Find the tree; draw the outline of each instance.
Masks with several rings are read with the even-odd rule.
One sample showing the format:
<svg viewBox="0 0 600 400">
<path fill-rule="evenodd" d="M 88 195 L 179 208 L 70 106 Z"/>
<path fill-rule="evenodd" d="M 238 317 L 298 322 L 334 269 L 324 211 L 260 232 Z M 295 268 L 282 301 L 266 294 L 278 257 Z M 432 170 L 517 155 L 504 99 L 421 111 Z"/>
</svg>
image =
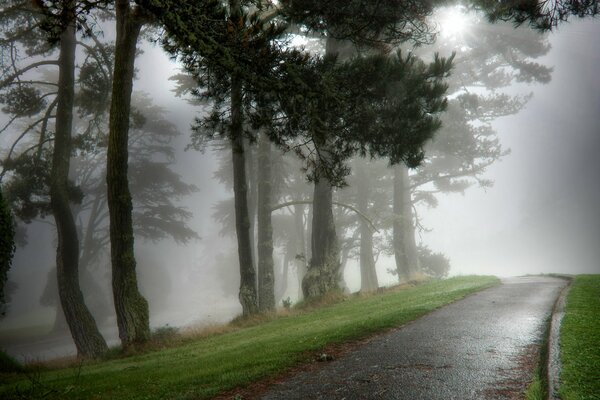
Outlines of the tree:
<svg viewBox="0 0 600 400">
<path fill-rule="evenodd" d="M 231 0 L 227 11 L 218 1 L 206 2 L 166 2 L 152 5 L 151 9 L 170 35 L 164 41 L 165 47 L 181 58 L 188 72 L 194 76 L 200 88 L 206 88 L 206 93 L 200 95 L 213 100 L 214 112 L 200 124 L 198 130 L 211 136 L 221 134 L 230 140 L 233 168 L 235 215 L 241 281 L 239 295 L 244 315 L 254 314 L 259 311 L 251 229 L 251 217 L 249 213 L 245 137 L 248 137 L 245 127 L 247 113 L 244 105 L 248 104 L 253 86 L 260 85 L 260 71 L 268 71 L 273 64 L 274 47 L 271 40 L 280 34 L 281 29 L 274 23 L 264 24 L 255 14 L 251 14 L 246 4 L 236 0 Z M 195 145 L 201 148 L 203 139 L 198 139 Z"/>
<path fill-rule="evenodd" d="M 339 54 L 341 61 L 354 52 L 352 44 L 361 47 L 373 48 L 385 51 L 387 46 L 409 41 L 416 43 L 430 42 L 433 38 L 425 17 L 432 12 L 432 2 L 399 1 L 376 3 L 361 1 L 324 3 L 313 0 L 283 2 L 287 7 L 287 12 L 293 21 L 304 26 L 310 31 L 324 34 L 328 37 L 326 52 L 329 56 Z M 337 285 L 336 281 L 339 267 L 339 254 L 337 246 L 337 238 L 331 210 L 333 182 L 327 182 L 324 176 L 316 176 L 315 183 L 313 226 L 313 248 L 311 266 L 305 280 L 305 295 L 312 296 L 319 295 Z M 315 146 L 320 154 L 330 156 L 333 145 L 322 140 L 315 140 Z M 330 280 L 319 289 L 319 282 Z M 324 271 L 330 271 L 322 277 Z"/>
<path fill-rule="evenodd" d="M 79 285 L 78 269 L 79 253 L 79 245 L 75 223 L 70 207 L 70 198 L 69 171 L 71 151 L 71 141 L 74 103 L 76 32 L 76 2 L 67 0 L 59 11 L 62 24 L 59 40 L 59 73 L 57 94 L 54 142 L 50 180 L 50 202 L 57 229 L 58 238 L 57 261 L 57 276 L 61 305 L 68 323 L 79 354 L 86 357 L 96 357 L 107 351 L 107 346 L 98 329 L 92 315 L 86 307 Z"/>
<path fill-rule="evenodd" d="M 127 173 L 128 169 L 128 138 L 130 122 L 131 98 L 133 84 L 136 47 L 142 26 L 147 22 L 147 16 L 144 9 L 138 6 L 132 7 L 128 0 L 117 0 L 115 4 L 116 20 L 116 38 L 111 101 L 107 158 L 107 199 L 110 216 L 110 233 L 113 294 L 120 340 L 125 348 L 146 342 L 150 337 L 149 316 L 148 303 L 139 291 L 137 283 L 132 210 L 132 203 Z"/>
<path fill-rule="evenodd" d="M 169 237 L 179 243 L 185 243 L 199 237 L 186 223 L 192 214 L 184 208 L 175 205 L 174 201 L 195 191 L 195 187 L 184 182 L 171 168 L 174 158 L 171 142 L 180 134 L 173 125 L 165 119 L 164 110 L 152 104 L 147 95 L 133 95 L 133 109 L 129 139 L 130 159 L 128 173 L 132 196 L 134 233 L 137 239 L 156 241 Z M 105 261 L 109 244 L 109 219 L 106 201 L 106 172 L 107 112 L 94 117 L 93 130 L 78 126 L 77 149 L 72 161 L 73 166 L 71 175 L 75 184 L 84 196 L 82 202 L 73 208 L 81 244 L 79 264 L 81 273 L 80 279 L 86 302 L 99 324 L 112 313 L 108 309 L 105 294 L 99 284 L 105 275 Z M 90 101 L 102 100 L 102 93 L 80 86 L 77 96 L 80 114 Z M 55 306 L 56 288 L 50 280 L 41 299 L 44 305 Z M 62 329 L 62 311 L 58 309 L 55 330 Z M 107 110 L 110 103 L 107 92 L 102 109 Z M 20 198 L 21 205 L 32 201 L 29 197 Z M 11 186 L 22 185 L 13 178 Z M 28 176 L 19 176 L 21 180 L 27 181 Z M 31 196 L 31 192 L 24 192 L 23 196 Z M 110 81 L 101 86 L 110 87 Z"/>
<path fill-rule="evenodd" d="M 445 108 L 443 79 L 448 73 L 452 64 L 449 60 L 438 58 L 428 65 L 410 55 L 406 57 L 399 53 L 390 56 L 380 55 L 354 59 L 339 64 L 335 58 L 326 58 L 314 68 L 304 81 L 309 82 L 315 92 L 298 100 L 293 99 L 289 107 L 303 112 L 297 120 L 292 119 L 293 126 L 303 132 L 313 141 L 315 151 L 307 156 L 308 165 L 313 167 L 311 178 L 317 181 L 313 203 L 312 261 L 303 283 L 305 297 L 319 296 L 336 287 L 339 279 L 339 251 L 331 207 L 333 203 L 332 192 L 334 179 L 340 185 L 347 170 L 345 162 L 350 156 L 357 154 L 388 158 L 393 163 L 406 162 L 412 165 L 418 164 L 423 156 L 422 147 L 440 125 L 436 115 Z M 330 183 L 318 185 L 318 179 L 325 179 Z M 325 149 L 318 144 L 328 143 Z M 319 203 L 318 197 L 323 197 L 323 202 Z M 328 224 L 322 224 L 324 217 Z"/>
<path fill-rule="evenodd" d="M 269 138 L 264 133 L 259 137 L 258 150 L 258 212 L 257 216 L 258 236 L 258 284 L 259 310 L 263 312 L 273 311 L 275 308 L 275 292 L 273 252 L 273 232 L 271 216 L 272 203 L 273 199 L 272 190 L 272 178 L 271 143 Z"/>
<path fill-rule="evenodd" d="M 432 252 L 427 246 L 419 246 L 418 250 L 419 254 L 419 261 L 422 272 L 429 276 L 436 278 L 443 278 L 447 277 L 450 270 L 450 261 L 444 254 Z"/>
<path fill-rule="evenodd" d="M 5 315 L 7 299 L 6 292 L 8 280 L 8 271 L 10 270 L 11 264 L 15 249 L 15 226 L 10 208 L 4 197 L 0 187 L 0 318 Z"/>
<path fill-rule="evenodd" d="M 457 57 L 456 68 L 448 81 L 452 95 L 447 111 L 442 117 L 442 127 L 439 133 L 426 147 L 427 156 L 421 166 L 411 173 L 404 167 L 395 167 L 394 203 L 397 209 L 393 212 L 395 224 L 393 240 L 398 274 L 401 279 L 411 279 L 418 270 L 419 259 L 415 237 L 417 224 L 416 205 L 425 204 L 431 207 L 438 205 L 436 196 L 442 193 L 462 193 L 471 186 L 489 187 L 494 183 L 484 178 L 487 168 L 507 154 L 491 124 L 497 118 L 518 113 L 525 105 L 531 96 L 508 95 L 502 90 L 515 82 L 546 83 L 551 79 L 551 69 L 534 61 L 548 52 L 550 47 L 546 37 L 530 32 L 521 30 L 518 36 L 512 34 L 512 29 L 507 23 L 491 26 L 479 16 L 471 16 L 468 28 L 470 34 L 463 37 L 460 43 L 453 37 L 440 38 L 435 46 L 436 50 L 456 47 L 459 43 L 463 49 Z M 433 51 L 425 47 L 417 52 L 424 53 Z"/>
<path fill-rule="evenodd" d="M 517 25 L 521 25 L 527 23 L 531 26 L 541 31 L 550 30 L 554 28 L 560 23 L 566 21 L 572 16 L 581 18 L 597 16 L 600 11 L 600 5 L 597 0 L 512 0 L 508 1 L 480 0 L 474 0 L 475 6 L 486 11 L 491 22 L 502 21 L 512 21 Z"/>
</svg>

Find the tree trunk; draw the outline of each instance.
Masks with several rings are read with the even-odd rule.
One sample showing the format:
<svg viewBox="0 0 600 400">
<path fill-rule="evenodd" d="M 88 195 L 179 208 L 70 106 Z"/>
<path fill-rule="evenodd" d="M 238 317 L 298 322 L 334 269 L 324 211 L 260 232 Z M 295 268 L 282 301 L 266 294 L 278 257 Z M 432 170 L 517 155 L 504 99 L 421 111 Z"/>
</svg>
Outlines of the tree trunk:
<svg viewBox="0 0 600 400">
<path fill-rule="evenodd" d="M 50 186 L 51 206 L 57 229 L 58 243 L 56 259 L 58 291 L 61 305 L 79 356 L 95 358 L 107 351 L 107 345 L 99 331 L 95 321 L 85 304 L 79 283 L 78 261 L 79 257 L 79 244 L 76 226 L 69 202 L 69 189 L 68 178 L 70 165 L 72 124 L 74 99 L 76 34 L 74 19 L 74 2 L 68 2 L 63 12 L 70 22 L 62 33 L 60 39 L 59 74 L 54 145 Z"/>
<path fill-rule="evenodd" d="M 303 293 L 305 298 L 311 298 L 321 296 L 333 289 L 338 288 L 340 264 L 339 246 L 336 233 L 333 212 L 333 188 L 329 180 L 322 176 L 317 178 L 314 186 L 311 249 L 312 256 L 308 270 L 302 282 Z"/>
<path fill-rule="evenodd" d="M 245 154 L 243 135 L 242 94 L 242 84 L 238 77 L 232 77 L 231 88 L 231 130 L 232 152 L 234 187 L 235 215 L 240 273 L 240 284 L 239 299 L 242 306 L 244 316 L 258 313 L 258 308 L 256 284 L 256 274 L 253 261 L 252 250 L 253 244 L 251 240 L 250 231 L 251 226 L 249 218 L 248 201 L 248 195 Z"/>
<path fill-rule="evenodd" d="M 289 264 L 293 258 L 290 250 L 293 246 L 288 242 L 282 263 L 281 273 L 279 278 L 276 282 L 275 299 L 275 304 L 281 304 L 285 293 L 288 287 Z"/>
<path fill-rule="evenodd" d="M 298 292 L 300 293 L 303 278 L 307 271 L 307 261 L 310 257 L 306 243 L 307 242 L 305 234 L 304 213 L 304 205 L 298 204 L 294 206 L 295 237 L 295 253 L 293 258 L 296 262 L 296 269 L 298 286 Z M 309 214 L 313 208 L 309 207 Z"/>
<path fill-rule="evenodd" d="M 418 258 L 413 221 L 413 215 L 408 168 L 404 165 L 399 165 L 394 166 L 394 189 L 393 210 L 394 214 L 393 229 L 393 243 L 397 270 L 398 276 L 400 281 L 407 281 L 415 278 L 418 267 Z"/>
<path fill-rule="evenodd" d="M 258 244 L 257 248 L 258 258 L 258 286 L 259 310 L 262 312 L 270 312 L 275 310 L 274 277 L 273 242 L 273 233 L 271 217 L 272 197 L 271 146 L 269 138 L 266 134 L 261 134 L 259 138 L 258 159 L 258 201 L 257 210 L 258 218 L 257 222 L 258 226 Z"/>
<path fill-rule="evenodd" d="M 378 289 L 378 282 L 373 251 L 373 233 L 370 227 L 364 219 L 360 217 L 360 261 L 361 283 L 361 292 L 371 292 Z M 358 209 L 365 215 L 368 213 L 370 188 L 369 181 L 365 170 L 367 166 L 362 162 L 357 168 L 357 195 Z"/>
<path fill-rule="evenodd" d="M 147 341 L 150 336 L 148 303 L 139 291 L 137 282 L 132 215 L 132 203 L 127 175 L 128 165 L 128 142 L 129 124 L 136 46 L 142 23 L 130 7 L 128 0 L 117 0 L 116 5 L 116 23 L 117 31 L 115 49 L 115 59 L 109 127 L 109 140 L 107 154 L 107 199 L 110 216 L 110 232 L 113 294 L 119 334 L 124 348 Z"/>
<path fill-rule="evenodd" d="M 257 161 L 254 153 L 254 149 L 250 146 L 249 140 L 245 139 L 244 140 L 246 171 L 248 182 L 248 190 L 247 194 L 248 198 L 248 212 L 250 224 L 249 233 L 250 237 L 253 265 L 258 266 L 258 254 L 257 243 L 255 234 L 257 222 L 258 192 L 259 191 L 257 181 L 259 179 L 257 176 L 258 170 Z"/>
<path fill-rule="evenodd" d="M 318 297 L 333 289 L 338 288 L 340 264 L 340 254 L 333 214 L 333 188 L 330 181 L 316 170 L 313 199 L 313 210 L 311 244 L 311 260 L 306 274 L 302 282 L 303 293 L 305 298 Z M 326 54 L 331 55 L 338 54 L 342 57 L 346 54 L 339 54 L 344 45 L 344 43 L 330 37 L 326 43 Z M 327 139 L 314 137 L 314 143 L 319 149 L 318 153 L 327 158 Z"/>
</svg>

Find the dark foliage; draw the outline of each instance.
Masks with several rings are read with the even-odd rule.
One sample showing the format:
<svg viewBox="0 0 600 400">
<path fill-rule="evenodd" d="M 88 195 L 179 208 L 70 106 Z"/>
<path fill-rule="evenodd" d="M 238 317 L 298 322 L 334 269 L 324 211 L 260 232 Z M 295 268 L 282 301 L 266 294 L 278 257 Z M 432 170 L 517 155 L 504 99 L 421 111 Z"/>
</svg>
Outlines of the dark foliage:
<svg viewBox="0 0 600 400">
<path fill-rule="evenodd" d="M 8 279 L 8 272 L 10 268 L 15 249 L 14 237 L 15 235 L 15 226 L 10 208 L 3 196 L 1 188 L 0 190 L 0 316 L 4 316 L 6 305 L 5 306 L 6 300 L 5 292 Z"/>
<path fill-rule="evenodd" d="M 597 16 L 600 11 L 600 2 L 596 0 L 485 0 L 475 0 L 475 5 L 487 13 L 490 21 L 494 22 L 499 20 L 506 21 L 512 21 L 517 25 L 521 25 L 527 23 L 536 29 L 544 31 L 553 29 L 560 23 L 566 21 L 572 16 L 581 18 Z"/>
<path fill-rule="evenodd" d="M 291 21 L 306 26 L 310 32 L 325 33 L 329 36 L 340 40 L 348 40 L 357 44 L 378 47 L 408 41 L 419 44 L 433 41 L 434 35 L 427 23 L 426 18 L 432 11 L 436 1 L 428 0 L 401 0 L 381 1 L 359 0 L 342 1 L 336 0 L 331 1 L 311 0 L 286 0 L 281 2 L 284 6 L 284 12 Z"/>
</svg>

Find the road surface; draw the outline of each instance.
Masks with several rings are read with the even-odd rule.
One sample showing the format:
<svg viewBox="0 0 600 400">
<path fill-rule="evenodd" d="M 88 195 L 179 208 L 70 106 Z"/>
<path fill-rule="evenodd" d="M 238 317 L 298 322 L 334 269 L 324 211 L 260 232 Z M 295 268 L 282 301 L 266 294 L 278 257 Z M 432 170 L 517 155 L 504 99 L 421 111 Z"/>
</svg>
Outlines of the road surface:
<svg viewBox="0 0 600 400">
<path fill-rule="evenodd" d="M 410 324 L 373 339 L 366 344 L 336 360 L 320 363 L 318 368 L 301 372 L 289 379 L 275 384 L 263 395 L 262 399 L 428 399 L 485 399 L 524 399 L 523 393 L 533 377 L 540 345 L 554 304 L 560 292 L 567 282 L 561 279 L 549 277 L 521 277 L 502 280 L 502 285 L 485 290 L 433 312 Z"/>
</svg>

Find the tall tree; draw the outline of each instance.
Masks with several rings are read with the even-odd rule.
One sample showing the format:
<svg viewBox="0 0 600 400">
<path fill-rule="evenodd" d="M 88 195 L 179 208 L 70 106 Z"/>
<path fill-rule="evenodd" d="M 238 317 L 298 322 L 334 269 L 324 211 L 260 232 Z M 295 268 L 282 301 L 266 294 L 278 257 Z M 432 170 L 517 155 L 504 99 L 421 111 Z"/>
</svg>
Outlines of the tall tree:
<svg viewBox="0 0 600 400">
<path fill-rule="evenodd" d="M 113 295 L 120 338 L 125 348 L 148 340 L 150 335 L 148 303 L 139 291 L 137 282 L 132 210 L 132 203 L 128 179 L 128 138 L 130 122 L 131 100 L 137 44 L 141 28 L 147 20 L 146 12 L 139 6 L 132 7 L 128 0 L 117 0 L 115 4 L 116 20 L 116 38 L 111 101 L 107 158 L 107 198 L 110 215 L 110 233 Z"/>
<path fill-rule="evenodd" d="M 248 92 L 260 79 L 260 72 L 267 65 L 272 65 L 273 51 L 272 39 L 278 36 L 281 30 L 276 24 L 265 24 L 251 11 L 248 3 L 235 0 L 230 0 L 227 9 L 218 1 L 200 2 L 168 2 L 152 5 L 151 9 L 165 27 L 169 35 L 164 41 L 165 47 L 182 59 L 187 70 L 198 80 L 199 86 L 206 89 L 204 96 L 210 98 L 214 105 L 214 112 L 200 124 L 199 130 L 209 135 L 222 134 L 230 140 L 232 154 L 234 201 L 239 264 L 241 276 L 239 298 L 245 316 L 258 312 L 258 297 L 256 285 L 256 272 L 253 255 L 252 224 L 249 206 L 246 138 L 247 114 L 245 106 L 249 100 Z"/>
<path fill-rule="evenodd" d="M 15 225 L 9 205 L 5 199 L 0 188 L 0 318 L 5 315 L 6 309 L 6 290 L 8 279 L 8 272 L 10 269 L 15 249 Z"/>
<path fill-rule="evenodd" d="M 451 49 L 461 45 L 461 51 L 457 56 L 456 68 L 448 81 L 452 95 L 447 111 L 442 117 L 442 127 L 439 133 L 426 147 L 427 156 L 420 167 L 410 173 L 406 168 L 396 167 L 394 191 L 394 227 L 393 244 L 396 261 L 396 271 L 401 279 L 412 279 L 419 268 L 418 250 L 415 237 L 417 221 L 416 204 L 437 205 L 436 195 L 443 193 L 462 193 L 471 186 L 489 187 L 492 182 L 484 177 L 488 167 L 509 153 L 502 146 L 492 123 L 495 119 L 517 113 L 525 106 L 531 96 L 509 95 L 503 90 L 515 82 L 546 83 L 551 79 L 552 69 L 534 61 L 549 51 L 547 37 L 525 30 L 520 30 L 518 35 L 514 35 L 510 26 L 504 23 L 491 26 L 479 15 L 471 13 L 465 28 L 469 33 L 460 37 L 442 36 L 433 46 L 415 50 L 420 54 L 442 49 Z"/>
<path fill-rule="evenodd" d="M 262 134 L 259 138 L 258 149 L 258 211 L 257 216 L 258 238 L 258 282 L 259 310 L 264 312 L 273 311 L 275 308 L 275 282 L 273 254 L 273 230 L 271 217 L 273 200 L 272 189 L 272 153 L 270 140 L 266 134 Z"/>
<path fill-rule="evenodd" d="M 78 198 L 69 180 L 70 159 L 72 148 L 72 134 L 75 78 L 75 56 L 77 43 L 76 24 L 84 24 L 86 14 L 75 1 L 55 2 L 26 2 L 14 1 L 2 10 L 1 17 L 5 26 L 15 28 L 6 30 L 1 44 L 11 55 L 8 66 L 3 63 L 4 78 L 0 84 L 0 89 L 6 91 L 2 101 L 8 106 L 2 110 L 13 115 L 3 130 L 7 129 L 17 119 L 31 117 L 45 110 L 40 118 L 31 123 L 16 137 L 3 162 L 3 175 L 5 174 L 20 141 L 27 136 L 38 133 L 38 143 L 24 152 L 37 150 L 32 165 L 36 169 L 44 168 L 39 156 L 44 154 L 43 147 L 49 140 L 54 141 L 46 167 L 50 170 L 49 182 L 50 202 L 49 212 L 54 216 L 57 229 L 58 243 L 56 260 L 57 264 L 57 278 L 60 300 L 65 312 L 65 316 L 79 355 L 85 357 L 97 357 L 107 350 L 106 344 L 99 332 L 92 316 L 85 304 L 79 284 L 78 256 L 79 245 L 75 223 L 71 209 L 72 201 Z M 29 71 L 42 66 L 58 66 L 58 81 L 50 85 L 53 89 L 43 96 L 35 86 L 46 84 L 34 79 L 23 79 Z M 20 53 L 23 49 L 30 60 L 45 55 L 43 60 L 33 61 L 25 66 L 19 66 L 21 60 Z M 54 136 L 50 134 L 50 119 L 54 119 Z M 48 106 L 45 98 L 53 98 Z M 51 57 L 58 52 L 58 60 Z"/>
<path fill-rule="evenodd" d="M 379 286 L 375 264 L 373 234 L 372 228 L 364 219 L 360 219 L 360 258 L 361 292 L 371 292 L 377 289 Z M 364 214 L 369 213 L 370 194 L 373 189 L 366 170 L 368 167 L 364 162 L 356 168 L 357 196 L 357 204 L 360 211 Z"/>
<path fill-rule="evenodd" d="M 422 147 L 439 127 L 439 122 L 436 116 L 445 107 L 443 78 L 448 74 L 451 64 L 448 60 L 436 58 L 434 62 L 428 65 L 410 55 L 405 58 L 400 52 L 391 56 L 379 55 L 353 59 L 343 63 L 337 63 L 335 58 L 327 58 L 312 72 L 316 75 L 305 81 L 311 81 L 316 91 L 314 98 L 304 96 L 301 104 L 291 103 L 296 107 L 303 110 L 301 121 L 293 121 L 314 141 L 327 139 L 327 149 L 321 149 L 315 144 L 316 150 L 308 161 L 314 167 L 318 178 L 326 177 L 329 182 L 328 186 L 332 186 L 335 178 L 340 185 L 347 170 L 345 162 L 350 156 L 357 154 L 389 158 L 392 163 L 406 162 L 414 166 L 423 158 Z M 333 215 L 329 206 L 330 222 L 324 225 L 319 219 L 319 211 L 315 197 L 313 201 L 313 220 L 322 230 L 315 225 L 312 232 L 312 261 L 303 283 L 305 297 L 312 297 L 321 295 L 337 286 L 340 265 L 337 239 L 334 234 Z M 333 205 L 333 199 L 326 198 L 327 203 Z M 332 89 L 346 86 L 347 90 Z M 330 192 L 328 188 L 323 187 L 323 192 Z M 321 236 L 314 237 L 319 231 Z"/>
<path fill-rule="evenodd" d="M 425 17 L 431 13 L 433 5 L 429 2 L 397 1 L 381 3 L 375 3 L 363 1 L 355 1 L 348 3 L 329 2 L 325 4 L 312 0 L 283 2 L 287 7 L 286 11 L 294 22 L 301 24 L 311 31 L 322 33 L 327 36 L 326 54 L 330 56 L 338 55 L 341 61 L 353 53 L 353 45 L 374 47 L 382 49 L 388 45 L 409 41 L 414 43 L 427 42 L 432 39 Z M 333 182 L 328 182 L 323 174 L 316 174 L 313 203 L 313 247 L 311 265 L 305 279 L 304 288 L 305 296 L 313 296 L 322 294 L 326 291 L 337 286 L 339 263 L 339 251 L 332 211 L 332 200 Z M 325 157 L 329 156 L 331 143 L 319 139 L 314 141 L 317 151 Z"/>
</svg>

